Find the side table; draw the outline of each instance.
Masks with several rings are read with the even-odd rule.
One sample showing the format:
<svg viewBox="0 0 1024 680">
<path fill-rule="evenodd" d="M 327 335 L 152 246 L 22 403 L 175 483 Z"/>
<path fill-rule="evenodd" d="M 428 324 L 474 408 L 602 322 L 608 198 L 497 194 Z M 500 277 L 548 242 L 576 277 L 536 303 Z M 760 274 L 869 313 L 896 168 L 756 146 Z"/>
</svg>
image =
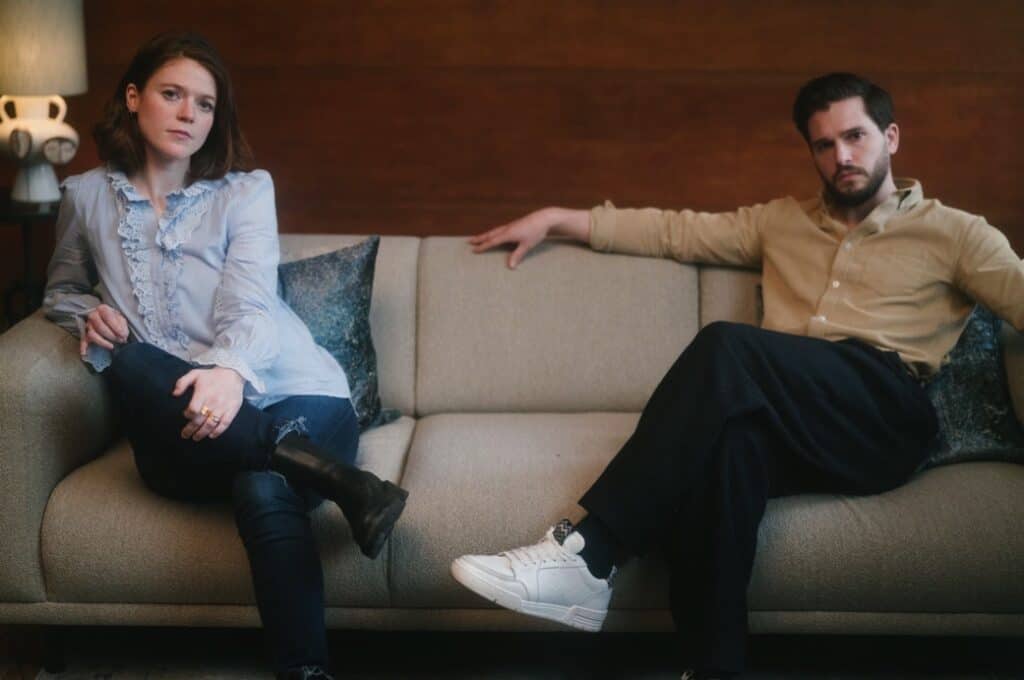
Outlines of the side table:
<svg viewBox="0 0 1024 680">
<path fill-rule="evenodd" d="M 32 265 L 32 242 L 33 230 L 39 227 L 55 224 L 60 202 L 37 204 L 27 204 L 17 203 L 10 200 L 9 191 L 3 191 L 0 195 L 0 225 L 20 226 L 22 233 L 22 278 L 2 292 L 8 327 L 29 315 L 41 305 L 43 285 L 33 278 Z M 15 305 L 20 294 L 22 305 Z"/>
</svg>

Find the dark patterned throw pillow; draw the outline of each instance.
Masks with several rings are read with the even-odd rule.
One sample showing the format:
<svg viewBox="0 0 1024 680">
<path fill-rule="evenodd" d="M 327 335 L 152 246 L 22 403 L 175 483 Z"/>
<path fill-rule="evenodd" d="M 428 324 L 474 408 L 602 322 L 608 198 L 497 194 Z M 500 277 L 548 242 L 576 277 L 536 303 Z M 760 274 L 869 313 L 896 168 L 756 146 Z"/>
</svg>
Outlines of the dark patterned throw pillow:
<svg viewBox="0 0 1024 680">
<path fill-rule="evenodd" d="M 376 258 L 379 246 L 379 236 L 372 236 L 363 242 L 331 252 L 279 265 L 279 287 L 282 298 L 306 324 L 317 344 L 325 348 L 345 370 L 351 390 L 351 400 L 357 414 L 361 430 L 390 422 L 400 415 L 395 410 L 382 410 L 379 394 L 376 354 L 371 337 L 369 317 Z"/>
<path fill-rule="evenodd" d="M 979 305 L 975 308 L 957 344 L 951 352 L 948 361 L 925 388 L 937 412 L 940 433 L 938 445 L 922 467 L 974 460 L 1000 460 L 1024 463 L 1024 434 L 1013 409 L 1005 371 L 1000 333 L 1001 321 L 988 310 Z"/>
</svg>

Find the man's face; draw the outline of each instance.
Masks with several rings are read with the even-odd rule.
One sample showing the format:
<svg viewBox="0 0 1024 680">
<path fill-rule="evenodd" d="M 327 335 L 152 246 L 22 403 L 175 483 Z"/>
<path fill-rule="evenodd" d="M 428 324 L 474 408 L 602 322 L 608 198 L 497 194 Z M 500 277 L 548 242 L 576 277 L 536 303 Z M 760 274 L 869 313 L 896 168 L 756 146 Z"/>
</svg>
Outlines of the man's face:
<svg viewBox="0 0 1024 680">
<path fill-rule="evenodd" d="M 835 205 L 846 207 L 856 207 L 871 199 L 890 175 L 890 156 L 898 149 L 899 133 L 896 124 L 891 124 L 883 132 L 867 114 L 862 98 L 854 97 L 834 102 L 827 110 L 814 113 L 808 121 L 809 144 L 817 170 L 823 181 L 826 194 Z"/>
</svg>

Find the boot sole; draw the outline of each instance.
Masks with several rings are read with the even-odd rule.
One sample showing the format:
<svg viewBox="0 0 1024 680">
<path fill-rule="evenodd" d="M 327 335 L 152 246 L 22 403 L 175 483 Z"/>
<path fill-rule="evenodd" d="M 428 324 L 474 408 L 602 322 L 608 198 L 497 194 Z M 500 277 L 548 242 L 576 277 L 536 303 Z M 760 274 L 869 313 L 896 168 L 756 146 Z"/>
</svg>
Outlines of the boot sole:
<svg viewBox="0 0 1024 680">
<path fill-rule="evenodd" d="M 385 504 L 378 508 L 374 514 L 367 522 L 367 533 L 363 540 L 359 542 L 361 551 L 370 559 L 374 559 L 380 554 L 396 523 L 403 512 L 408 495 L 407 491 L 390 482 L 384 482 L 388 486 L 393 495 Z"/>
<path fill-rule="evenodd" d="M 450 570 L 455 580 L 473 592 L 502 607 L 523 614 L 553 621 L 586 632 L 600 632 L 608 609 L 601 610 L 574 605 L 563 605 L 526 600 L 519 595 L 504 588 L 492 578 L 461 558 L 457 558 L 451 565 Z"/>
</svg>

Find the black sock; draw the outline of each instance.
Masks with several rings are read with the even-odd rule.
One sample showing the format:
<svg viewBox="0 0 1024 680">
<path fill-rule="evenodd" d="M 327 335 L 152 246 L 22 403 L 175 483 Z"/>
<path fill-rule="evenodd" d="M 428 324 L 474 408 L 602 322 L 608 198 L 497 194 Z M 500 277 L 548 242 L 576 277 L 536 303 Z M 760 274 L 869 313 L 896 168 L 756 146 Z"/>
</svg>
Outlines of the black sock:
<svg viewBox="0 0 1024 680">
<path fill-rule="evenodd" d="M 603 522 L 591 515 L 587 515 L 573 528 L 584 537 L 585 544 L 580 554 L 592 575 L 597 578 L 605 579 L 609 577 L 614 567 L 623 565 L 628 559 L 628 553 L 614 536 Z"/>
</svg>

